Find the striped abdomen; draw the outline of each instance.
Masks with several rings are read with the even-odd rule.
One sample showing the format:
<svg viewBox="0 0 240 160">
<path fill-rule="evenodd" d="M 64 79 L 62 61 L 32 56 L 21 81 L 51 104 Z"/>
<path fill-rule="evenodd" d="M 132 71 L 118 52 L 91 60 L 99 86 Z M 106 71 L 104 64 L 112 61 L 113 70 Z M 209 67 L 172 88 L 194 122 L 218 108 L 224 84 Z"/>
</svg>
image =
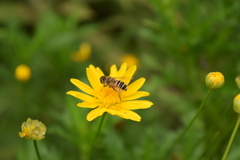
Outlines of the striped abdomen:
<svg viewBox="0 0 240 160">
<path fill-rule="evenodd" d="M 123 82 L 119 80 L 116 80 L 114 84 L 115 84 L 115 86 L 125 91 L 127 91 L 127 85 Z"/>
</svg>

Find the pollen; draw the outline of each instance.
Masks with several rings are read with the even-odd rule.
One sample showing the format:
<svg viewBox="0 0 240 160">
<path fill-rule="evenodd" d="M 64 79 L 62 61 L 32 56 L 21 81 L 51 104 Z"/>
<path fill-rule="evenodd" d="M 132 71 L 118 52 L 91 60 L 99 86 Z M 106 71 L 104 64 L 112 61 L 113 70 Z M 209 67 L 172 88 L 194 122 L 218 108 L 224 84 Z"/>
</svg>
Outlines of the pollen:
<svg viewBox="0 0 240 160">
<path fill-rule="evenodd" d="M 121 94 L 120 90 L 119 92 L 113 89 L 114 88 L 107 87 L 105 87 L 101 90 L 100 91 L 97 97 L 100 103 L 105 106 L 108 107 L 110 107 L 111 106 L 122 102 L 121 98 Z"/>
</svg>

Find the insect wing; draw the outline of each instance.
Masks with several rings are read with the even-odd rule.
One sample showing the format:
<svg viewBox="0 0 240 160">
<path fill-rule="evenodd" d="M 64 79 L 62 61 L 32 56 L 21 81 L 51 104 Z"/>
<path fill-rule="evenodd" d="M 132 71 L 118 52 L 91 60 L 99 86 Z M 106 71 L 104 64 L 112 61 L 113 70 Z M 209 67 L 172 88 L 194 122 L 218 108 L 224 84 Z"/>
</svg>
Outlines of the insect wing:
<svg viewBox="0 0 240 160">
<path fill-rule="evenodd" d="M 133 79 L 133 77 L 113 77 L 116 79 L 121 81 L 125 83 L 128 82 L 130 82 L 131 79 Z"/>
<path fill-rule="evenodd" d="M 133 77 L 112 77 L 118 80 L 124 81 L 125 80 L 133 79 Z"/>
</svg>

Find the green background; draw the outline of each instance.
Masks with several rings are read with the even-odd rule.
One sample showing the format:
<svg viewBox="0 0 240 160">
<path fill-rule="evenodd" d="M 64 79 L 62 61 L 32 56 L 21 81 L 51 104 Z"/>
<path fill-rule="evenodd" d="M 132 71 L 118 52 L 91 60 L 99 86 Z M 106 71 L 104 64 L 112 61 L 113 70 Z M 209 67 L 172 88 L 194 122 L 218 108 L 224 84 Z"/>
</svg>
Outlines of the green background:
<svg viewBox="0 0 240 160">
<path fill-rule="evenodd" d="M 150 97 L 143 98 L 151 101 L 155 104 L 149 109 L 136 111 L 142 118 L 141 122 L 135 122 L 107 114 L 102 131 L 96 144 L 93 159 L 98 160 L 159 160 L 163 159 L 173 142 L 182 132 L 192 119 L 208 90 L 205 84 L 205 76 L 210 72 L 220 71 L 225 77 L 225 84 L 222 88 L 212 91 L 200 115 L 187 133 L 171 153 L 168 159 L 175 160 L 218 160 L 222 157 L 237 119 L 237 115 L 232 108 L 233 99 L 239 92 L 234 78 L 240 74 L 240 1 L 220 0 L 205 1 L 195 0 L 88 0 L 76 1 L 72 0 L 66 1 L 55 0 L 47 1 L 27 0 L 23 1 L 12 0 L 8 1 L 0 1 L 0 116 L 0 160 L 30 160 L 37 159 L 32 141 L 20 138 L 17 133 L 21 131 L 21 124 L 29 118 L 41 120 L 47 127 L 46 137 L 38 143 L 39 149 L 42 159 L 61 160 L 69 159 L 74 160 L 83 160 L 87 159 L 92 142 L 101 118 L 88 122 L 86 116 L 90 109 L 83 109 L 76 106 L 80 100 L 65 94 L 70 90 L 78 90 L 75 86 L 70 83 L 70 78 L 77 78 L 89 85 L 86 75 L 86 67 L 92 64 L 101 68 L 107 76 L 110 65 L 115 64 L 119 67 L 121 63 L 121 58 L 127 53 L 133 53 L 139 60 L 139 66 L 133 80 L 143 77 L 147 80 L 141 90 L 150 92 Z M 88 42 L 92 48 L 92 55 L 87 61 L 80 63 L 71 61 L 70 56 L 72 52 L 77 50 L 82 42 Z M 14 76 L 14 71 L 17 66 L 23 63 L 27 64 L 32 70 L 31 79 L 25 83 L 17 81 Z M 240 159 L 239 145 L 240 141 L 239 133 L 237 133 L 227 159 L 234 160 Z"/>
</svg>

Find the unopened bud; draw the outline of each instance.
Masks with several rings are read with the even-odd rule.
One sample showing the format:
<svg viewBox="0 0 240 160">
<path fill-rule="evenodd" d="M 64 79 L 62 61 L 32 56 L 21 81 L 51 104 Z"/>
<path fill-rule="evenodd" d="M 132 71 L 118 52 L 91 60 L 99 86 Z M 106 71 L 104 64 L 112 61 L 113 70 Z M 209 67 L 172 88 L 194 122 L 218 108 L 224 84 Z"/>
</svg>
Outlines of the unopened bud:
<svg viewBox="0 0 240 160">
<path fill-rule="evenodd" d="M 238 76 L 237 76 L 235 80 L 238 87 L 240 90 L 240 75 Z"/>
<path fill-rule="evenodd" d="M 240 94 L 239 94 L 234 98 L 233 103 L 233 108 L 236 113 L 240 114 Z"/>
<path fill-rule="evenodd" d="M 209 87 L 211 89 L 216 89 L 221 88 L 224 84 L 224 77 L 222 73 L 218 72 L 211 72 L 206 76 L 205 80 L 207 87 Z"/>
</svg>

